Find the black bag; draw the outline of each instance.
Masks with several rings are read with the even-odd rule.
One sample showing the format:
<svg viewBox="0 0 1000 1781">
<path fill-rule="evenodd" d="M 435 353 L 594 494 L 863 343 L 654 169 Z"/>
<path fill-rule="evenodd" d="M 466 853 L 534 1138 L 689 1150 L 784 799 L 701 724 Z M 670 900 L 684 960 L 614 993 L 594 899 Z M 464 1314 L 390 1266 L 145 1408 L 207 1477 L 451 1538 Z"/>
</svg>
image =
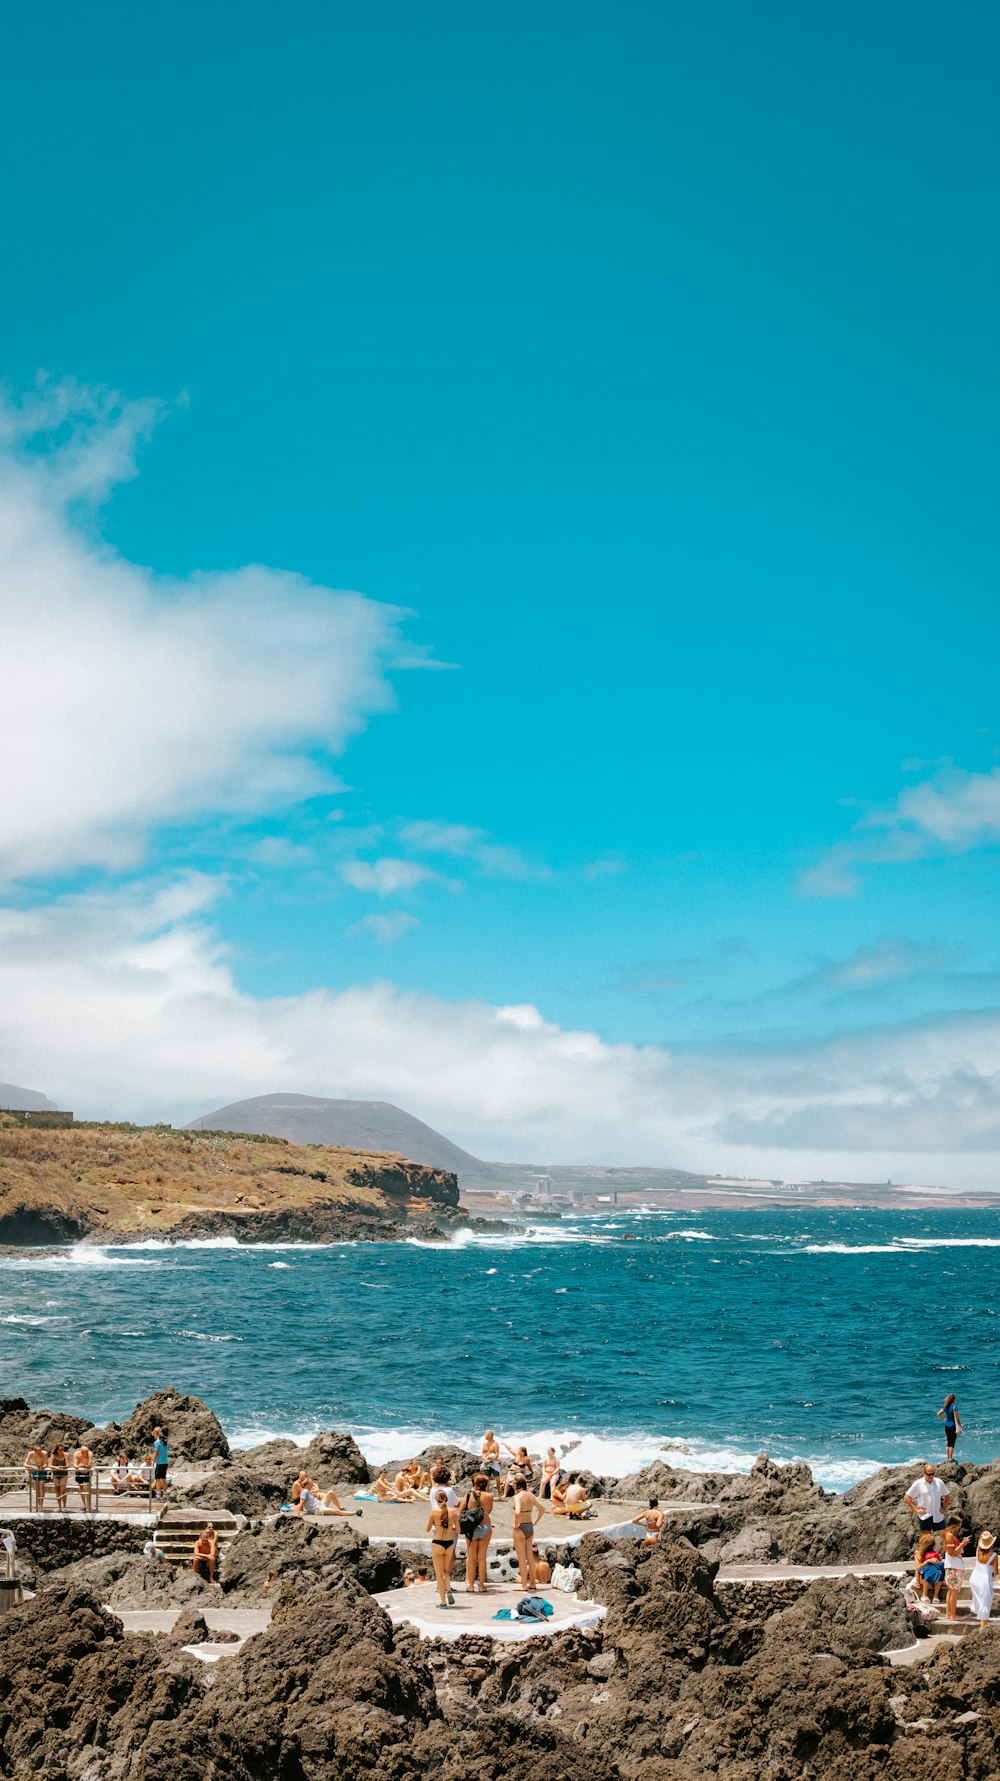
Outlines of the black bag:
<svg viewBox="0 0 1000 1781">
<path fill-rule="evenodd" d="M 467 1541 L 471 1539 L 485 1518 L 478 1493 L 472 1492 L 466 1499 L 466 1503 L 459 1516 L 459 1524 L 460 1532 Z M 472 1498 L 476 1501 L 473 1507 Z"/>
</svg>

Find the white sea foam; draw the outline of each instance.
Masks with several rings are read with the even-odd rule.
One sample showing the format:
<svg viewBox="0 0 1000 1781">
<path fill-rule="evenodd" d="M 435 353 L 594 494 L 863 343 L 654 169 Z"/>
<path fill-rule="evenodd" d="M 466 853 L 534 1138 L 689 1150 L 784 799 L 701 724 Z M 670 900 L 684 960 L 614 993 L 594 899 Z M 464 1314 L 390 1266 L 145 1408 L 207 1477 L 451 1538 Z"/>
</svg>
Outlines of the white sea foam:
<svg viewBox="0 0 1000 1781">
<path fill-rule="evenodd" d="M 81 1242 L 60 1250 L 31 1250 L 15 1255 L 0 1256 L 0 1268 L 15 1272 L 28 1271 L 65 1272 L 79 1268 L 98 1268 L 132 1266 L 158 1267 L 163 1264 L 158 1260 L 120 1255 L 117 1245 L 106 1248 L 95 1244 Z"/>
<path fill-rule="evenodd" d="M 620 1478 L 631 1474 L 658 1460 L 680 1472 L 748 1474 L 761 1447 L 698 1439 L 685 1440 L 682 1433 L 660 1435 L 638 1432 L 599 1434 L 583 1430 L 544 1428 L 509 1436 L 512 1445 L 523 1440 L 532 1454 L 542 1455 L 550 1444 L 567 1468 Z M 456 1445 L 476 1454 L 479 1450 L 483 1432 L 409 1424 L 381 1427 L 335 1420 L 336 1427 L 351 1434 L 369 1463 L 382 1465 L 419 1452 L 431 1445 Z M 773 1456 L 779 1464 L 807 1463 L 816 1481 L 829 1490 L 844 1491 L 889 1463 L 903 1463 L 897 1456 L 892 1462 L 859 1456 L 795 1454 Z M 244 1449 L 275 1439 L 291 1440 L 303 1448 L 323 1427 L 330 1428 L 330 1420 L 289 1429 L 256 1422 L 227 1431 L 231 1446 Z"/>
<path fill-rule="evenodd" d="M 0 1323 L 13 1325 L 40 1326 L 55 1320 L 47 1315 L 15 1314 L 8 1314 L 0 1317 Z"/>
<path fill-rule="evenodd" d="M 810 1254 L 884 1254 L 911 1255 L 942 1248 L 1000 1248 L 1000 1238 L 914 1238 L 900 1237 L 886 1244 L 851 1244 L 841 1243 L 807 1244 L 797 1253 Z"/>
<path fill-rule="evenodd" d="M 234 1333 L 225 1333 L 217 1334 L 188 1329 L 181 1329 L 169 1332 L 171 1336 L 183 1339 L 202 1341 L 212 1343 L 245 1342 L 248 1338 Z"/>
<path fill-rule="evenodd" d="M 268 1264 L 270 1268 L 288 1270 L 291 1264 L 282 1261 L 276 1261 Z"/>
</svg>

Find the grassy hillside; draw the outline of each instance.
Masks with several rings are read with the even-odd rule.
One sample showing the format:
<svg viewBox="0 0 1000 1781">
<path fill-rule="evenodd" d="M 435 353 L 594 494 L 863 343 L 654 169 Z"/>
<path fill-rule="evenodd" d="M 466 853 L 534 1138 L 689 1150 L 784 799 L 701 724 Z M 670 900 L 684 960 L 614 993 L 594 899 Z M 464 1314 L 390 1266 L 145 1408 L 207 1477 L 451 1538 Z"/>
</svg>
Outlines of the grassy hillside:
<svg viewBox="0 0 1000 1781">
<path fill-rule="evenodd" d="M 27 1128 L 0 1114 L 0 1242 L 17 1243 L 96 1237 L 195 1235 L 231 1232 L 251 1240 L 274 1235 L 375 1235 L 383 1224 L 451 1212 L 459 1196 L 454 1176 L 392 1155 L 318 1146 L 300 1146 L 266 1136 L 97 1124 L 53 1129 Z"/>
</svg>

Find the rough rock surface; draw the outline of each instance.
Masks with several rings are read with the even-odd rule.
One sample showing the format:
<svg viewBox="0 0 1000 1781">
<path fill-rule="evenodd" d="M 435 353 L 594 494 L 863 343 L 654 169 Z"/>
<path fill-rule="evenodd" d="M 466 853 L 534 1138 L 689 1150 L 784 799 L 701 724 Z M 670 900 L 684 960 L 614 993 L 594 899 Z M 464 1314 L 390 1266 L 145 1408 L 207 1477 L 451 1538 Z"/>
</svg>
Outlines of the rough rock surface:
<svg viewBox="0 0 1000 1781">
<path fill-rule="evenodd" d="M 216 1416 L 200 1398 L 165 1390 L 153 1394 L 138 1405 L 124 1424 L 108 1424 L 99 1441 L 100 1452 L 107 1454 L 121 1450 L 131 1457 L 152 1447 L 153 1428 L 161 1426 L 167 1440 L 172 1464 L 179 1460 L 198 1461 L 229 1457 L 229 1443 Z M 93 1451 L 99 1451 L 96 1440 Z"/>
<path fill-rule="evenodd" d="M 267 1775 L 283 1781 L 510 1781 L 688 1781 L 994 1781 L 1000 1770 L 1000 1689 L 994 1640 L 974 1636 L 932 1655 L 920 1668 L 893 1671 L 876 1653 L 907 1629 L 896 1586 L 874 1579 L 813 1583 L 785 1610 L 769 1614 L 749 1591 L 739 1611 L 716 1590 L 714 1567 L 685 1541 L 652 1549 L 590 1533 L 578 1548 L 587 1588 L 608 1606 L 602 1626 L 506 1646 L 479 1635 L 436 1647 L 391 1624 L 358 1575 L 365 1548 L 352 1531 L 288 1523 L 241 1534 L 225 1557 L 244 1581 L 278 1572 L 271 1627 L 206 1670 L 179 1648 L 204 1641 L 207 1627 L 194 1597 L 170 1637 L 127 1636 L 87 1590 L 53 1579 L 36 1598 L 0 1618 L 0 1774 L 14 1781 L 248 1781 Z"/>
</svg>

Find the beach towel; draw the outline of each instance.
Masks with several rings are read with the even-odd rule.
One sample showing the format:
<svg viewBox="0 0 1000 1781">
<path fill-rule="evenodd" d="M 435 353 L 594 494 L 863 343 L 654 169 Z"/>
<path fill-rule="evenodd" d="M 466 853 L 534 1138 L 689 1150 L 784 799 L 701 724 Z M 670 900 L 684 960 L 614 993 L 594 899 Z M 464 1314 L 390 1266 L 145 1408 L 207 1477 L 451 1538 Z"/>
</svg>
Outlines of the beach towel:
<svg viewBox="0 0 1000 1781">
<path fill-rule="evenodd" d="M 376 1494 L 372 1492 L 360 1491 L 353 1492 L 353 1500 L 370 1501 L 377 1501 L 379 1500 Z"/>
</svg>

